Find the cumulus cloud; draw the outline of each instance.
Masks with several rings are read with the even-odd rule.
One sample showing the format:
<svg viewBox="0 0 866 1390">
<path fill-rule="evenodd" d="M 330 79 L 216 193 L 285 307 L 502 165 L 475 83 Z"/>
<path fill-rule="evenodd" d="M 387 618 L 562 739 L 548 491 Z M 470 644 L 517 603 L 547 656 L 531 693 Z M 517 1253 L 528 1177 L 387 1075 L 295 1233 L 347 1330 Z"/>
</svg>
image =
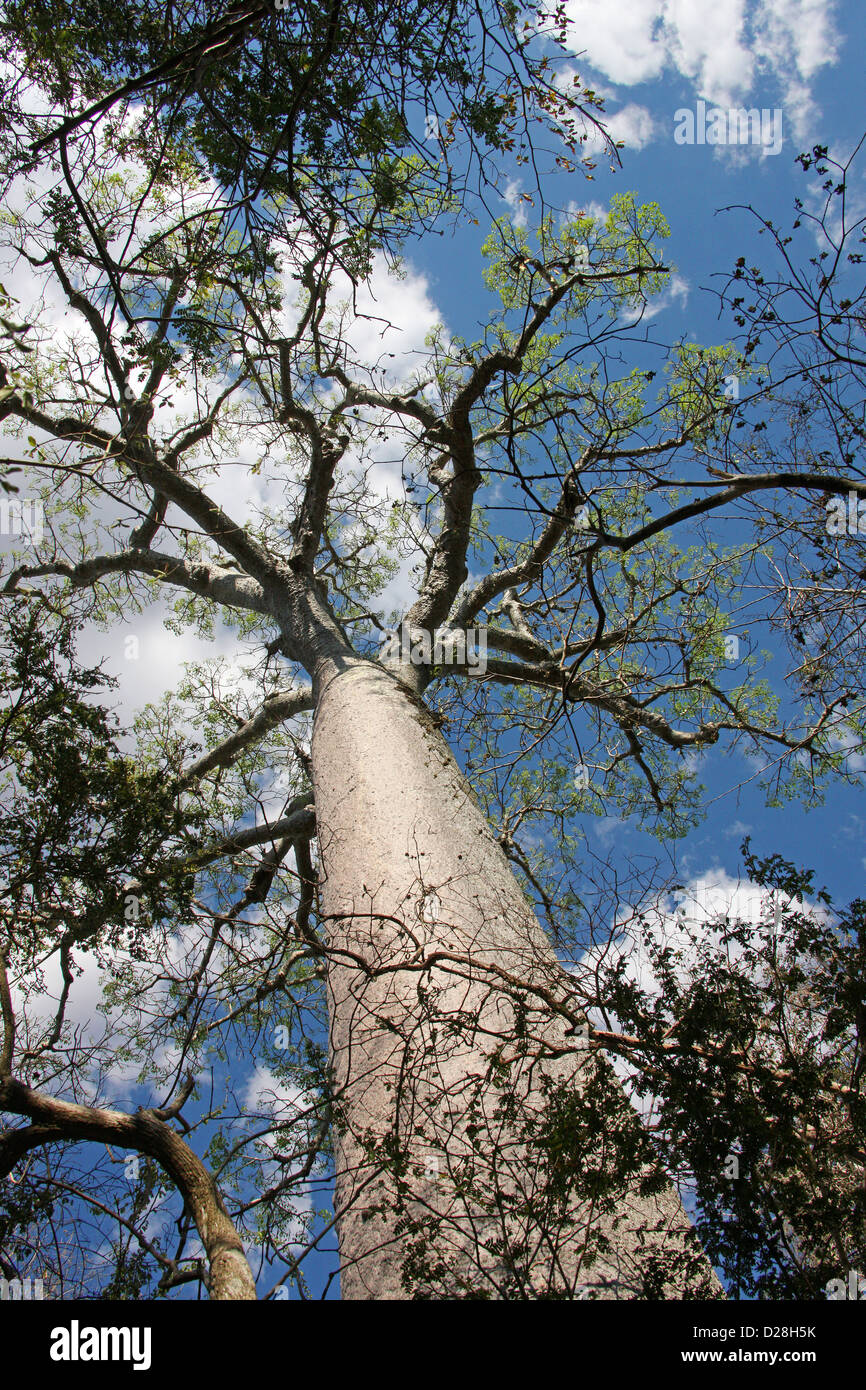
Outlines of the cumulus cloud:
<svg viewBox="0 0 866 1390">
<path fill-rule="evenodd" d="M 79 659 L 86 664 L 101 664 L 106 672 L 119 680 L 118 688 L 102 702 L 122 710 L 121 723 L 125 722 L 133 712 L 148 703 L 158 703 L 165 693 L 176 688 L 184 662 L 200 661 L 220 655 L 229 655 L 236 645 L 227 632 L 216 645 L 188 630 L 180 635 L 164 627 L 165 605 L 159 604 L 126 622 L 116 621 L 108 633 L 88 623 L 78 635 L 77 650 Z"/>
<path fill-rule="evenodd" d="M 616 111 L 610 111 L 605 117 L 605 127 L 611 138 L 617 142 L 623 142 L 629 150 L 637 151 L 643 148 L 653 140 L 658 132 L 656 122 L 647 106 L 630 103 Z M 588 133 L 585 143 L 585 152 L 600 152 L 606 147 L 606 143 L 600 131 L 592 128 Z"/>
<path fill-rule="evenodd" d="M 525 227 L 528 222 L 528 204 L 521 181 L 516 179 L 507 183 L 501 195 L 504 201 L 511 211 L 511 219 L 515 227 Z"/>
<path fill-rule="evenodd" d="M 834 27 L 833 0 L 717 0 L 710 6 L 703 0 L 619 0 L 616 6 L 599 6 L 595 0 L 567 0 L 566 11 L 572 23 L 570 42 L 573 52 L 591 68 L 621 86 L 630 87 L 675 74 L 688 81 L 697 96 L 719 106 L 735 106 L 752 97 L 762 106 L 772 105 L 780 93 L 791 130 L 801 136 L 816 113 L 810 85 L 821 69 L 836 62 L 842 40 Z M 627 134 L 617 135 L 639 149 L 649 136 L 650 125 L 635 126 L 635 118 L 625 113 L 641 109 L 628 107 L 613 117 L 631 127 L 632 141 Z"/>
<path fill-rule="evenodd" d="M 747 879 L 735 878 L 718 867 L 693 876 L 675 893 L 646 908 L 625 908 L 618 914 L 609 943 L 595 946 L 585 954 L 573 972 L 579 976 L 593 973 L 603 964 L 609 967 L 622 959 L 625 979 L 651 997 L 661 992 L 654 965 L 654 952 L 665 947 L 669 952 L 668 962 L 679 962 L 679 976 L 684 981 L 695 967 L 699 942 L 718 942 L 726 920 L 753 924 L 756 936 L 778 928 L 785 909 L 825 916 L 825 910 L 795 899 L 780 891 L 770 891 Z M 610 1055 L 610 1061 L 623 1082 L 628 1082 L 636 1073 L 636 1066 L 623 1056 Z M 615 1015 L 606 1021 L 599 1010 L 589 1010 L 590 1025 L 604 1029 L 619 1026 Z M 636 1107 L 645 1118 L 652 1114 L 653 1097 L 632 1097 Z M 732 961 L 742 954 L 743 946 L 728 941 L 724 950 Z"/>
<path fill-rule="evenodd" d="M 427 276 L 408 265 L 399 274 L 388 266 L 381 253 L 375 259 L 371 278 L 360 286 L 355 297 L 356 316 L 347 333 L 348 342 L 360 361 L 381 366 L 388 384 L 397 385 L 407 381 L 412 371 L 422 363 L 426 354 L 425 338 L 441 320 L 441 314 L 431 296 L 431 288 Z"/>
<path fill-rule="evenodd" d="M 846 771 L 851 775 L 855 775 L 866 770 L 866 744 L 859 734 L 848 725 L 840 725 L 831 738 L 831 744 L 835 750 L 841 751 L 845 756 Z"/>
<path fill-rule="evenodd" d="M 645 324 L 676 303 L 679 308 L 685 308 L 689 295 L 689 283 L 681 276 L 673 274 L 664 293 L 653 299 L 650 303 L 632 308 L 627 308 L 622 311 L 620 317 L 623 324 L 630 325 L 639 321 Z M 697 766 L 701 756 L 693 750 L 687 750 L 684 756 L 690 764 Z"/>
<path fill-rule="evenodd" d="M 566 7 L 566 12 L 573 25 L 570 41 L 576 54 L 585 54 L 590 64 L 616 82 L 625 85 L 633 85 L 661 76 L 667 60 L 663 31 L 663 11 L 665 7 L 661 0 L 622 0 L 615 6 L 600 7 L 594 0 L 570 0 Z"/>
<path fill-rule="evenodd" d="M 288 1113 L 298 1113 L 310 1104 L 310 1098 L 299 1088 L 279 1078 L 267 1067 L 257 1064 L 247 1079 L 243 1098 L 246 1109 L 251 1111 L 273 1113 L 283 1117 Z"/>
</svg>

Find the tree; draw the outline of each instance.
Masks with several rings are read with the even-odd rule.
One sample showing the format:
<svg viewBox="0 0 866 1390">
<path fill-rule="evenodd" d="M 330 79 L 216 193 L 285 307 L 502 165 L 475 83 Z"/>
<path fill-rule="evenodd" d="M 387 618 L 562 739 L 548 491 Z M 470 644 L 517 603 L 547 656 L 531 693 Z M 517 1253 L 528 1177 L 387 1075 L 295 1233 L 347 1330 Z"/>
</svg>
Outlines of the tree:
<svg viewBox="0 0 866 1390">
<path fill-rule="evenodd" d="M 30 1125 L 7 1132 L 0 1141 L 0 1170 L 5 1176 L 23 1156 L 63 1139 L 85 1139 L 118 1146 L 156 1160 L 176 1184 L 205 1247 L 213 1297 L 255 1298 L 255 1284 L 239 1237 L 227 1216 L 218 1188 L 198 1157 L 169 1124 L 193 1090 L 190 1078 L 173 1105 L 127 1115 L 46 1094 L 44 1085 L 71 1071 L 73 1094 L 86 1080 L 88 1059 L 72 1052 L 73 1067 L 57 1065 L 69 996 L 75 982 L 75 952 L 98 944 L 105 951 L 124 945 L 135 956 L 142 928 L 136 895 L 120 892 L 118 871 L 135 864 L 148 888 L 148 910 L 155 915 L 189 908 L 189 897 L 177 871 L 167 870 L 164 858 L 155 877 L 147 871 L 151 860 L 193 824 L 166 790 L 165 768 L 141 775 L 118 752 L 106 712 L 85 699 L 99 683 L 99 673 L 76 666 L 68 624 L 51 643 L 44 634 L 44 616 L 32 608 L 25 616 L 11 615 L 8 647 L 9 673 L 2 685 L 8 706 L 3 723 L 3 776 L 9 805 L 0 830 L 4 869 L 3 947 L 0 951 L 0 1003 L 4 1038 L 0 1064 L 0 1096 L 4 1110 L 30 1118 Z M 20 983 L 25 1002 L 31 992 L 39 996 L 39 970 L 55 953 L 59 958 L 63 987 L 53 1019 L 28 1018 L 28 1036 L 16 1037 L 16 1011 L 8 968 L 24 966 Z M 12 1231 L 53 1208 L 45 1198 L 68 1188 L 55 1171 L 50 1180 L 16 1196 L 4 1221 Z M 11 1071 L 16 1052 L 30 1075 L 23 1081 Z"/>
<path fill-rule="evenodd" d="M 561 15 L 521 22 L 517 6 L 496 0 L 444 5 L 417 0 L 410 5 L 368 0 L 338 0 L 324 9 L 249 1 L 226 8 L 209 0 L 181 0 L 173 3 L 48 0 L 37 13 L 13 0 L 0 21 L 0 39 L 11 74 L 3 93 L 5 118 L 11 129 L 6 168 L 31 171 L 45 154 L 62 156 L 69 139 L 77 141 L 136 106 L 136 154 L 148 153 L 154 167 L 173 144 L 185 144 L 225 192 L 227 220 L 243 236 L 249 257 L 263 274 L 273 223 L 291 214 L 315 240 L 334 218 L 358 235 L 343 266 L 351 272 L 372 231 L 379 242 L 392 243 L 410 226 L 432 227 L 444 208 L 460 214 L 470 190 L 481 196 L 496 182 L 496 156 L 512 149 L 533 176 L 540 198 L 545 136 L 553 137 L 549 158 L 568 171 L 596 166 L 581 148 L 591 128 L 616 160 L 617 148 L 599 118 L 603 102 L 569 72 L 568 83 L 556 80 L 564 61 L 565 18 Z M 43 94 L 36 102 L 27 74 L 33 74 Z M 538 45 L 535 31 L 557 42 Z"/>
<path fill-rule="evenodd" d="M 759 860 L 745 841 L 742 852 L 750 881 L 764 890 L 762 910 L 747 919 L 729 910 L 707 913 L 681 906 L 673 922 L 661 931 L 658 912 L 638 913 L 626 936 L 639 942 L 636 954 L 623 949 L 594 956 L 584 984 L 607 1026 L 594 1034 L 630 1061 L 636 1095 L 652 1103 L 654 1141 L 666 1151 L 669 1168 L 693 1186 L 701 1243 L 737 1297 L 768 1299 L 846 1298 L 849 1272 L 862 1270 L 866 1253 L 863 1199 L 864 1112 L 861 1085 L 864 1038 L 864 902 L 858 898 L 836 914 L 828 890 L 813 891 L 814 876 L 775 854 Z M 651 964 L 651 981 L 632 968 L 637 957 Z"/>
<path fill-rule="evenodd" d="M 773 495 L 778 529 L 820 494 L 861 495 L 866 485 L 846 460 L 809 457 L 780 469 L 755 417 L 774 393 L 747 347 L 678 345 L 654 356 L 639 323 L 668 274 L 659 248 L 668 231 L 658 207 L 616 197 L 606 218 L 544 216 L 536 234 L 499 220 L 486 243 L 488 286 L 500 303 L 474 343 L 432 334 L 427 360 L 413 373 L 368 363 L 351 347 L 358 316 L 346 263 L 359 276 L 377 242 L 371 228 L 407 215 L 371 178 L 361 265 L 357 222 L 272 219 L 264 259 L 236 229 L 233 190 L 207 181 L 185 142 L 164 131 L 155 163 L 148 108 L 65 146 L 44 191 L 8 222 L 14 250 L 65 297 L 85 330 L 60 346 L 34 321 L 31 352 L 6 369 L 4 410 L 26 435 L 33 475 L 44 477 L 45 536 L 35 563 L 15 562 L 4 591 L 82 621 L 126 622 L 159 592 L 181 590 L 173 621 L 209 632 L 217 609 L 261 659 L 239 682 L 212 668 L 192 670 L 177 697 L 139 720 L 134 768 L 169 787 L 145 817 L 154 850 L 142 865 L 126 831 L 101 908 L 140 896 L 146 923 L 127 952 L 76 867 L 58 911 L 77 945 L 101 949 L 123 1019 L 98 1055 L 106 1066 L 121 1036 L 167 1088 L 159 1124 L 182 1116 L 197 1075 L 243 1031 L 282 1084 L 287 1121 L 271 1120 L 258 1162 L 278 1165 L 254 1199 L 238 1175 L 252 1139 L 214 1138 L 209 1153 L 235 1192 L 236 1220 L 266 1212 L 262 1246 L 300 1278 L 298 1256 L 286 1258 L 292 1194 L 333 1141 L 344 1297 L 718 1297 L 720 1290 L 661 1160 L 603 1054 L 624 1035 L 591 1028 L 585 1010 L 598 1001 L 564 965 L 582 951 L 580 902 L 569 879 L 577 820 L 611 804 L 675 835 L 698 808 L 695 754 L 722 741 L 775 755 L 767 782 L 798 792 L 844 764 L 839 732 L 861 728 L 846 696 L 814 680 L 782 709 L 751 656 L 739 681 L 726 665 L 726 639 L 740 572 L 761 578 L 774 567 L 767 532 L 723 549 L 708 529 L 713 517 Z M 15 1003 L 6 992 L 4 1105 L 30 1123 L 5 1135 L 6 1145 L 36 1143 L 46 1099 L 13 1079 Z M 375 600 L 408 555 L 420 557 L 413 599 L 385 633 Z M 236 453 L 268 499 L 244 524 L 224 497 Z M 399 495 L 387 495 L 374 471 L 382 438 L 400 461 Z M 325 988 L 331 1063 L 323 1067 L 309 1020 Z M 5 954 L 32 969 L 32 946 L 11 917 Z M 731 375 L 757 386 L 739 405 L 723 389 Z M 442 735 L 450 725 L 459 735 L 472 785 Z M 205 746 L 180 752 L 178 729 L 193 725 Z M 751 433 L 748 451 L 733 443 L 739 422 Z"/>
</svg>

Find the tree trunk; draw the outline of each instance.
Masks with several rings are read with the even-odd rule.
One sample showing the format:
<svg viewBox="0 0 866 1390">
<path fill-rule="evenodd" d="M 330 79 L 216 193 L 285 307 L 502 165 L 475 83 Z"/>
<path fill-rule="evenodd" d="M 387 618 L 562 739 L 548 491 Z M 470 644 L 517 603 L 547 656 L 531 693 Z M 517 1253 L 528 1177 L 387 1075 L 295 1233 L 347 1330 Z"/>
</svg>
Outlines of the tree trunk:
<svg viewBox="0 0 866 1390">
<path fill-rule="evenodd" d="M 606 1060 L 589 1050 L 563 970 L 427 709 L 392 675 L 367 661 L 348 659 L 319 667 L 313 742 L 313 772 L 328 940 L 331 1059 L 336 1090 L 336 1199 L 343 1299 L 719 1297 L 720 1289 L 668 1180 L 656 1171 L 646 1136 Z"/>
</svg>

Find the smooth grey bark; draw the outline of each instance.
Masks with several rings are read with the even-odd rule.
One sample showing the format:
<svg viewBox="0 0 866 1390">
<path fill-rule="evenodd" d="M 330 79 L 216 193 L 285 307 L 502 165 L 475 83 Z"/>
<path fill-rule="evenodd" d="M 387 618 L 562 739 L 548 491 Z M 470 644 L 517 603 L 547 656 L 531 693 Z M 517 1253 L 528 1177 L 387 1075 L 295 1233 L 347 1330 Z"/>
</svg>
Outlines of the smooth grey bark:
<svg viewBox="0 0 866 1390">
<path fill-rule="evenodd" d="M 585 1110 L 599 1084 L 616 1080 L 606 1060 L 577 1045 L 568 974 L 563 971 L 449 749 L 422 703 L 381 665 L 345 657 L 318 665 L 312 759 L 329 961 L 330 1048 L 337 1095 L 336 1187 L 343 1299 L 486 1297 L 719 1297 L 721 1289 L 697 1243 L 673 1186 L 664 1178 L 653 1196 L 638 1190 L 653 1168 L 645 1162 L 613 1201 L 592 1181 L 621 1147 L 634 1142 L 641 1127 L 618 1085 L 603 1124 Z M 583 1157 L 556 1158 L 584 1123 Z"/>
</svg>

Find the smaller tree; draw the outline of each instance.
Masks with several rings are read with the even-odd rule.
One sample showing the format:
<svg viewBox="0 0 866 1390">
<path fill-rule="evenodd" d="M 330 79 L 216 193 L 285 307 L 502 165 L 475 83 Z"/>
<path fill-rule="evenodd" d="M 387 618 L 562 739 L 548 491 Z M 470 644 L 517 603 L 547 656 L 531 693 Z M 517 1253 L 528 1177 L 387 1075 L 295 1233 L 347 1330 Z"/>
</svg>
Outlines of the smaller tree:
<svg viewBox="0 0 866 1390">
<path fill-rule="evenodd" d="M 866 902 L 858 898 L 836 914 L 827 890 L 813 891 L 814 872 L 798 868 L 778 854 L 759 859 L 745 840 L 742 849 L 747 874 L 764 892 L 760 921 L 719 913 L 706 920 L 661 919 L 656 909 L 638 915 L 631 945 L 589 959 L 582 973 L 587 1003 L 604 1022 L 593 1041 L 627 1059 L 633 1098 L 648 1115 L 653 1136 L 680 1182 L 693 1191 L 697 1231 L 708 1255 L 736 1297 L 774 1299 L 821 1299 L 852 1271 L 866 1269 L 866 1198 L 862 1179 L 866 1145 L 866 1102 L 862 1090 L 866 1012 Z"/>
<path fill-rule="evenodd" d="M 0 1187 L 0 1268 L 12 1278 L 44 1247 L 59 1206 L 73 1199 L 112 1218 L 122 1231 L 106 1296 L 138 1296 L 148 1277 L 143 1255 L 156 1256 L 168 1285 L 202 1273 L 197 1259 L 190 1270 L 160 1251 L 142 1232 L 155 1198 L 176 1187 L 182 1197 L 187 1228 L 193 1223 L 205 1249 L 212 1298 L 255 1298 L 255 1285 L 243 1248 L 211 1172 L 175 1128 L 193 1091 L 193 1078 L 174 1080 L 166 1105 L 126 1114 L 99 1104 L 78 1104 L 81 1091 L 99 1090 L 99 1048 L 66 1018 L 71 989 L 81 972 L 81 956 L 140 958 L 142 945 L 165 915 L 190 909 L 189 871 L 176 851 L 188 840 L 195 819 L 182 812 L 168 767 L 139 770 L 118 749 L 116 721 L 93 698 L 111 682 L 98 670 L 81 667 L 74 658 L 72 625 L 49 619 L 36 603 L 10 612 L 4 654 L 8 664 L 0 678 L 0 787 L 0 1010 L 3 1028 L 0 1052 L 0 1108 L 27 1121 L 0 1131 L 0 1179 L 6 1179 L 25 1154 L 34 1157 L 14 1182 Z M 85 1191 L 64 1162 L 48 1155 L 81 1139 L 125 1151 L 132 1160 L 86 1165 Z M 55 1008 L 46 1015 L 45 960 L 57 951 L 63 984 Z M 54 1269 L 61 1289 L 70 1268 Z M 85 1258 L 80 1245 L 71 1259 L 73 1267 Z"/>
</svg>

